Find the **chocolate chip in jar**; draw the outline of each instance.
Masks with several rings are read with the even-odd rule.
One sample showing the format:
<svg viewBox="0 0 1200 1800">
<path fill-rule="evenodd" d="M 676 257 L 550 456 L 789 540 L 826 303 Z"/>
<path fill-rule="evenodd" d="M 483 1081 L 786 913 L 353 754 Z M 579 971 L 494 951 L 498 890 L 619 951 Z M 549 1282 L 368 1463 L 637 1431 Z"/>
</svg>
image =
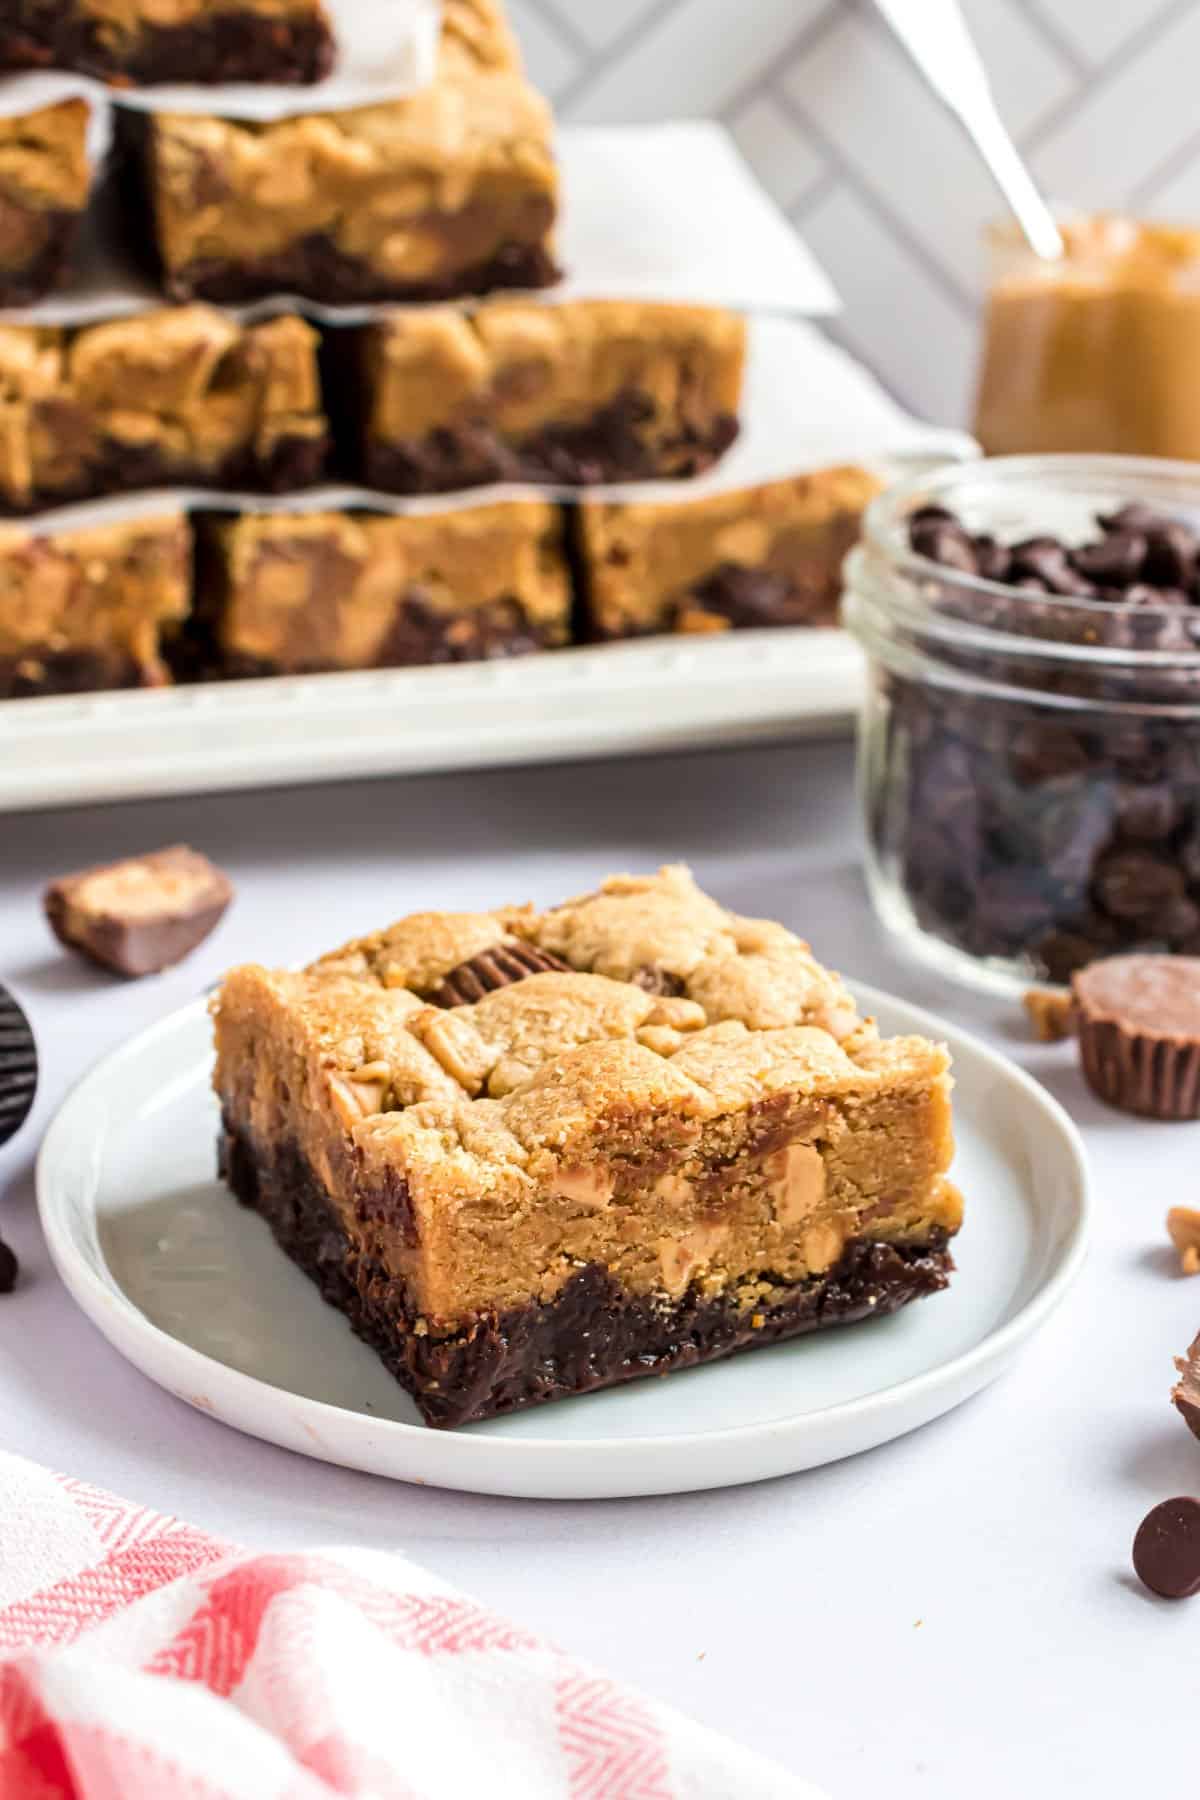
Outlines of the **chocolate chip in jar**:
<svg viewBox="0 0 1200 1800">
<path fill-rule="evenodd" d="M 214 930 L 234 897 L 232 883 L 206 857 L 185 846 L 177 845 L 61 877 L 48 886 L 43 901 L 49 925 L 60 942 L 102 967 L 130 979 L 161 971 L 183 960 Z"/>
</svg>

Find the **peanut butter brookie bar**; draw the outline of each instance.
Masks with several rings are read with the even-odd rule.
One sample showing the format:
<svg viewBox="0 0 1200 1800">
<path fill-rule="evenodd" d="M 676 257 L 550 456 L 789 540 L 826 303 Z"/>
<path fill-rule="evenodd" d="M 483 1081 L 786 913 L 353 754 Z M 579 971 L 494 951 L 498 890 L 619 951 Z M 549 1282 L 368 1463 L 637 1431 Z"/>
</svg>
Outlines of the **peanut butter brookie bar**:
<svg viewBox="0 0 1200 1800">
<path fill-rule="evenodd" d="M 165 685 L 171 679 L 166 654 L 180 633 L 190 607 L 191 533 L 181 512 L 45 536 L 16 523 L 0 525 L 0 699 L 108 689 Z"/>
<path fill-rule="evenodd" d="M 78 328 L 0 326 L 0 507 L 19 512 L 98 495 L 178 483 L 234 486 L 269 492 L 304 487 L 321 477 L 328 444 L 328 426 L 321 407 L 315 330 L 295 315 L 242 325 L 207 306 L 194 305 Z"/>
<path fill-rule="evenodd" d="M 87 142 L 90 108 L 84 100 L 72 99 L 25 114 L 0 117 L 0 307 L 31 305 L 61 284 L 67 272 L 92 187 L 92 171 Z"/>
<path fill-rule="evenodd" d="M 550 306 L 527 300 L 496 300 L 472 309 L 450 306 L 388 315 L 363 330 L 357 340 L 359 365 L 345 389 L 365 402 L 356 430 L 361 475 L 373 488 L 400 493 L 435 492 L 499 480 L 580 483 L 692 476 L 712 464 L 737 437 L 747 332 L 742 317 L 715 307 L 647 302 L 575 301 Z"/>
<path fill-rule="evenodd" d="M 334 37 L 321 0 L 0 0 L 0 69 L 54 67 L 82 72 L 125 85 L 171 82 L 219 83 L 233 82 L 308 83 L 320 80 L 334 66 Z"/>
<path fill-rule="evenodd" d="M 436 80 L 408 98 L 338 112 L 309 114 L 260 124 L 189 114 L 119 112 L 127 169 L 134 171 L 152 214 L 158 262 L 172 298 L 234 302 L 280 292 L 329 303 L 445 298 L 502 288 L 537 288 L 557 279 L 552 236 L 558 205 L 550 107 L 486 34 L 478 55 L 447 26 Z"/>
<path fill-rule="evenodd" d="M 561 513 L 539 501 L 516 501 L 419 516 L 394 516 L 360 513 L 253 514 L 201 520 L 197 613 L 219 670 L 228 675 L 261 675 L 391 667 L 508 657 L 564 644 L 569 637 L 571 597 Z"/>
<path fill-rule="evenodd" d="M 294 973 L 248 966 L 230 972 L 214 1002 L 224 1177 L 411 1393 L 428 1424 L 447 1426 L 701 1362 L 824 1327 L 881 1316 L 946 1285 L 962 1202 L 946 1175 L 952 1152 L 947 1052 L 920 1037 L 883 1039 L 834 976 L 782 925 L 733 915 L 702 893 L 682 867 L 649 878 L 613 877 L 599 891 L 549 911 L 414 915 Z"/>
<path fill-rule="evenodd" d="M 843 559 L 857 538 L 864 509 L 880 488 L 879 479 L 861 467 L 833 467 L 747 489 L 725 491 L 694 500 L 615 503 L 585 500 L 575 513 L 579 568 L 588 632 L 597 639 L 665 632 L 709 632 L 740 628 L 794 625 L 822 626 L 837 623 Z"/>
</svg>

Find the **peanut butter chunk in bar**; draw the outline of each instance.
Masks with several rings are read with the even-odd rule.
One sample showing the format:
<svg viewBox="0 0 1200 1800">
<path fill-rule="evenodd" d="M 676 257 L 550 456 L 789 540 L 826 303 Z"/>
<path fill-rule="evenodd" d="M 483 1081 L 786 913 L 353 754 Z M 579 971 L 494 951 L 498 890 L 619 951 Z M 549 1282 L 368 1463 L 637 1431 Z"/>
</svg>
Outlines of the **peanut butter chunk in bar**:
<svg viewBox="0 0 1200 1800">
<path fill-rule="evenodd" d="M 331 953 L 300 974 L 248 966 L 230 973 L 213 1004 L 225 1178 L 409 1391 L 429 1425 L 448 1426 L 706 1361 L 816 1329 L 881 1316 L 946 1285 L 963 1206 L 947 1175 L 952 1153 L 948 1055 L 923 1038 L 882 1039 L 835 975 L 785 926 L 732 914 L 697 888 L 684 868 L 646 877 L 618 877 L 563 907 L 415 915 Z M 464 1001 L 456 991 L 465 966 L 503 968 L 504 982 Z"/>
<path fill-rule="evenodd" d="M 214 930 L 234 896 L 229 879 L 205 857 L 185 846 L 175 846 L 59 878 L 47 889 L 44 902 L 47 918 L 58 940 L 101 966 L 128 978 L 159 972 L 185 958 Z"/>
<path fill-rule="evenodd" d="M 366 402 L 358 433 L 363 479 L 387 492 L 434 492 L 500 480 L 587 483 L 691 476 L 714 463 L 737 436 L 747 333 L 742 317 L 716 307 L 648 302 L 572 301 L 552 306 L 508 298 L 477 306 L 394 313 L 363 329 L 352 387 Z"/>
</svg>

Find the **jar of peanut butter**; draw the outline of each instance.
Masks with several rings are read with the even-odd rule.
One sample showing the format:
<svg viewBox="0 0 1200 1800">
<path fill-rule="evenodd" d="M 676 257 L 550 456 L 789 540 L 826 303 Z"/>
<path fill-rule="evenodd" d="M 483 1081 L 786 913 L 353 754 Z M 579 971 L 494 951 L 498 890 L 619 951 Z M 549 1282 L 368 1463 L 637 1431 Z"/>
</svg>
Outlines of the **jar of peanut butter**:
<svg viewBox="0 0 1200 1800">
<path fill-rule="evenodd" d="M 974 430 L 989 454 L 1077 452 L 1131 454 L 1177 459 L 1200 460 L 1200 232 L 1100 214 L 1063 225 L 1066 256 L 1058 262 L 1043 262 L 1008 228 L 991 234 L 992 275 Z"/>
</svg>

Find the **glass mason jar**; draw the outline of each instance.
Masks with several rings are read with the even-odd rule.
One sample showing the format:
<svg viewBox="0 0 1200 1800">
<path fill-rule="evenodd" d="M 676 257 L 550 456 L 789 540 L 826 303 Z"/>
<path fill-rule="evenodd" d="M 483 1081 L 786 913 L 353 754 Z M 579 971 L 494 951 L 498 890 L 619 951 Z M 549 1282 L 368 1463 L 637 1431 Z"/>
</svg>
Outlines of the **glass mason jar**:
<svg viewBox="0 0 1200 1800">
<path fill-rule="evenodd" d="M 922 505 L 945 505 L 970 529 L 1010 542 L 1044 532 L 1074 543 L 1096 535 L 1095 516 L 1138 501 L 1200 527 L 1200 468 L 1141 459 L 1061 456 L 996 459 L 956 466 L 892 487 L 868 509 L 861 546 L 848 558 L 845 622 L 867 652 L 870 673 L 860 732 L 860 777 L 869 882 L 879 915 L 911 948 L 972 984 L 1010 991 L 1036 982 L 1065 983 L 1075 969 L 1098 957 L 1136 949 L 1200 955 L 1200 605 L 1104 603 L 1022 591 L 933 563 L 909 550 L 907 519 Z"/>
<path fill-rule="evenodd" d="M 1144 223 L 1121 216 L 1105 215 L 1062 222 L 1066 256 L 1054 263 L 1039 260 L 1010 225 L 989 232 L 990 276 L 974 431 L 988 454 L 1107 453 L 1184 459 L 1200 458 L 1200 232 Z"/>
</svg>

